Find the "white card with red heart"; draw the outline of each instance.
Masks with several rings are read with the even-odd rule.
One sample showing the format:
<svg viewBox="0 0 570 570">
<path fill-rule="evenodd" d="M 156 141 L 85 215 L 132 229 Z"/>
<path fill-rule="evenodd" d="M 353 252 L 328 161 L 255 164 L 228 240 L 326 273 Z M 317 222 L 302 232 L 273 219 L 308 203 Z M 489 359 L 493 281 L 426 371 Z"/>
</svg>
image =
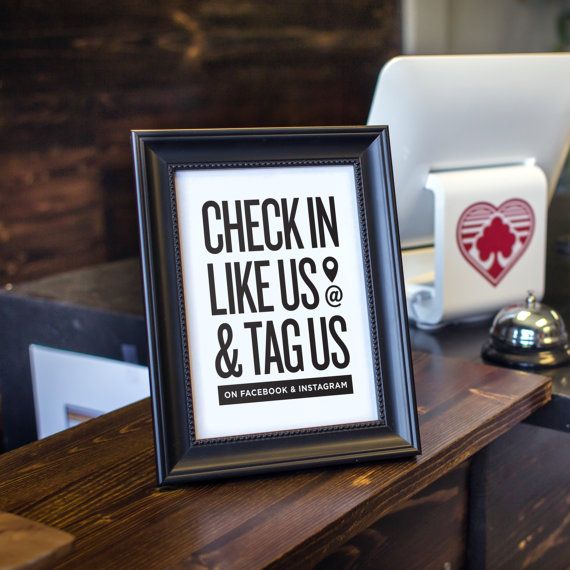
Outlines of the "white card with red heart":
<svg viewBox="0 0 570 570">
<path fill-rule="evenodd" d="M 432 324 L 486 313 L 497 310 L 508 304 L 521 301 L 530 289 L 540 298 L 544 291 L 547 203 L 547 182 L 543 172 L 537 165 L 515 165 L 511 166 L 447 171 L 430 174 L 427 187 L 435 196 L 435 293 L 432 313 L 428 317 Z"/>
<path fill-rule="evenodd" d="M 511 198 L 501 203 L 498 207 L 489 202 L 479 201 L 467 206 L 459 219 L 456 230 L 457 244 L 465 260 L 489 282 L 496 287 L 516 264 L 526 251 L 533 238 L 535 226 L 535 217 L 533 208 L 529 202 L 520 198 Z"/>
</svg>

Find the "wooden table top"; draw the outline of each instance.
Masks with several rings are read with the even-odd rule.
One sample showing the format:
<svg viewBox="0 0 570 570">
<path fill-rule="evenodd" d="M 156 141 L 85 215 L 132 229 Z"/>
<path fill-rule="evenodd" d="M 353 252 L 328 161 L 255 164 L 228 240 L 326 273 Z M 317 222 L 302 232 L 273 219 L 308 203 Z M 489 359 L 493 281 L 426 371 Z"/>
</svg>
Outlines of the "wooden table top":
<svg viewBox="0 0 570 570">
<path fill-rule="evenodd" d="M 57 567 L 122 568 L 163 568 L 167 567 L 224 568 L 290 567 L 295 564 L 310 565 L 454 467 L 512 427 L 550 399 L 550 384 L 545 377 L 474 363 L 416 353 L 414 359 L 423 451 L 419 458 L 370 463 L 214 483 L 196 484 L 181 488 L 160 490 L 156 488 L 149 401 L 145 400 L 56 435 L 0 456 L 0 509 L 71 532 L 76 538 L 74 549 Z"/>
</svg>

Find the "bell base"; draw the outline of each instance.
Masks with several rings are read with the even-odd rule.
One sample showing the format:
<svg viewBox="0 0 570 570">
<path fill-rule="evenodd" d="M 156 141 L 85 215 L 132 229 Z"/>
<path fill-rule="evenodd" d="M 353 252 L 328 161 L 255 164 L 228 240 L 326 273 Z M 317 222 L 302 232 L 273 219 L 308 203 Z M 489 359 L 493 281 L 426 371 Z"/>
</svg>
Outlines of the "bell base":
<svg viewBox="0 0 570 570">
<path fill-rule="evenodd" d="M 491 341 L 487 341 L 482 349 L 481 355 L 483 359 L 494 364 L 524 370 L 538 370 L 558 367 L 568 363 L 570 360 L 570 348 L 567 346 L 551 350 L 545 350 L 530 352 L 510 352 L 499 350 Z"/>
</svg>

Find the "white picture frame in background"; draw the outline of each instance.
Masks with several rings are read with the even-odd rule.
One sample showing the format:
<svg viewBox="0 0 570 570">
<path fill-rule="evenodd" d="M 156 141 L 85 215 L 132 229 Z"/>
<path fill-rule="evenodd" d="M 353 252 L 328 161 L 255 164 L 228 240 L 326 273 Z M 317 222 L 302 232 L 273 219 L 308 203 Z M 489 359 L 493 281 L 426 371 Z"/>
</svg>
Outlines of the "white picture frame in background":
<svg viewBox="0 0 570 570">
<path fill-rule="evenodd" d="M 29 349 L 38 440 L 44 438 L 82 422 L 148 397 L 150 393 L 148 371 L 147 367 L 101 357 L 32 344 Z"/>
</svg>

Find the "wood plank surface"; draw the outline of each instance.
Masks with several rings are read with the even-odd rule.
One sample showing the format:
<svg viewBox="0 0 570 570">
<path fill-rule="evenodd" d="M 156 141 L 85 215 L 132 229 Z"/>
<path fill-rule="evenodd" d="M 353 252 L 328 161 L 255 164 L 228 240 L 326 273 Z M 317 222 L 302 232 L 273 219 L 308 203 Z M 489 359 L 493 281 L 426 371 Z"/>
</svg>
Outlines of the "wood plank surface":
<svg viewBox="0 0 570 570">
<path fill-rule="evenodd" d="M 521 424 L 487 447 L 484 452 L 481 473 L 477 475 L 482 500 L 481 505 L 484 516 L 484 523 L 481 527 L 482 560 L 481 567 L 490 568 L 519 568 L 527 570 L 567 570 L 570 566 L 570 435 L 567 428 L 566 432 L 552 430 L 531 425 Z M 570 414 L 567 420 L 570 425 Z"/>
<path fill-rule="evenodd" d="M 0 282 L 16 282 L 137 253 L 136 211 L 129 134 L 131 129 L 361 124 L 365 123 L 377 75 L 384 62 L 399 53 L 401 42 L 400 3 L 396 0 L 290 0 L 286 2 L 251 0 L 82 0 L 78 2 L 49 2 L 45 0 L 3 1 L 0 20 L 0 169 L 3 175 L 0 184 Z"/>
<path fill-rule="evenodd" d="M 317 564 L 317 570 L 377 570 L 381 569 L 430 570 L 460 569 L 466 567 L 468 495 L 469 473 L 469 462 L 465 462 L 424 489 L 361 532 Z"/>
<path fill-rule="evenodd" d="M 354 466 L 313 470 L 297 473 L 193 485 L 175 489 L 157 490 L 155 480 L 149 401 L 144 401 L 0 457 L 0 508 L 70 532 L 76 536 L 75 550 L 59 567 L 158 568 L 181 566 L 192 568 L 240 568 L 310 566 L 332 553 L 341 545 L 500 436 L 550 399 L 550 383 L 540 376 L 418 353 L 414 359 L 423 451 L 417 459 L 367 463 Z"/>
</svg>

